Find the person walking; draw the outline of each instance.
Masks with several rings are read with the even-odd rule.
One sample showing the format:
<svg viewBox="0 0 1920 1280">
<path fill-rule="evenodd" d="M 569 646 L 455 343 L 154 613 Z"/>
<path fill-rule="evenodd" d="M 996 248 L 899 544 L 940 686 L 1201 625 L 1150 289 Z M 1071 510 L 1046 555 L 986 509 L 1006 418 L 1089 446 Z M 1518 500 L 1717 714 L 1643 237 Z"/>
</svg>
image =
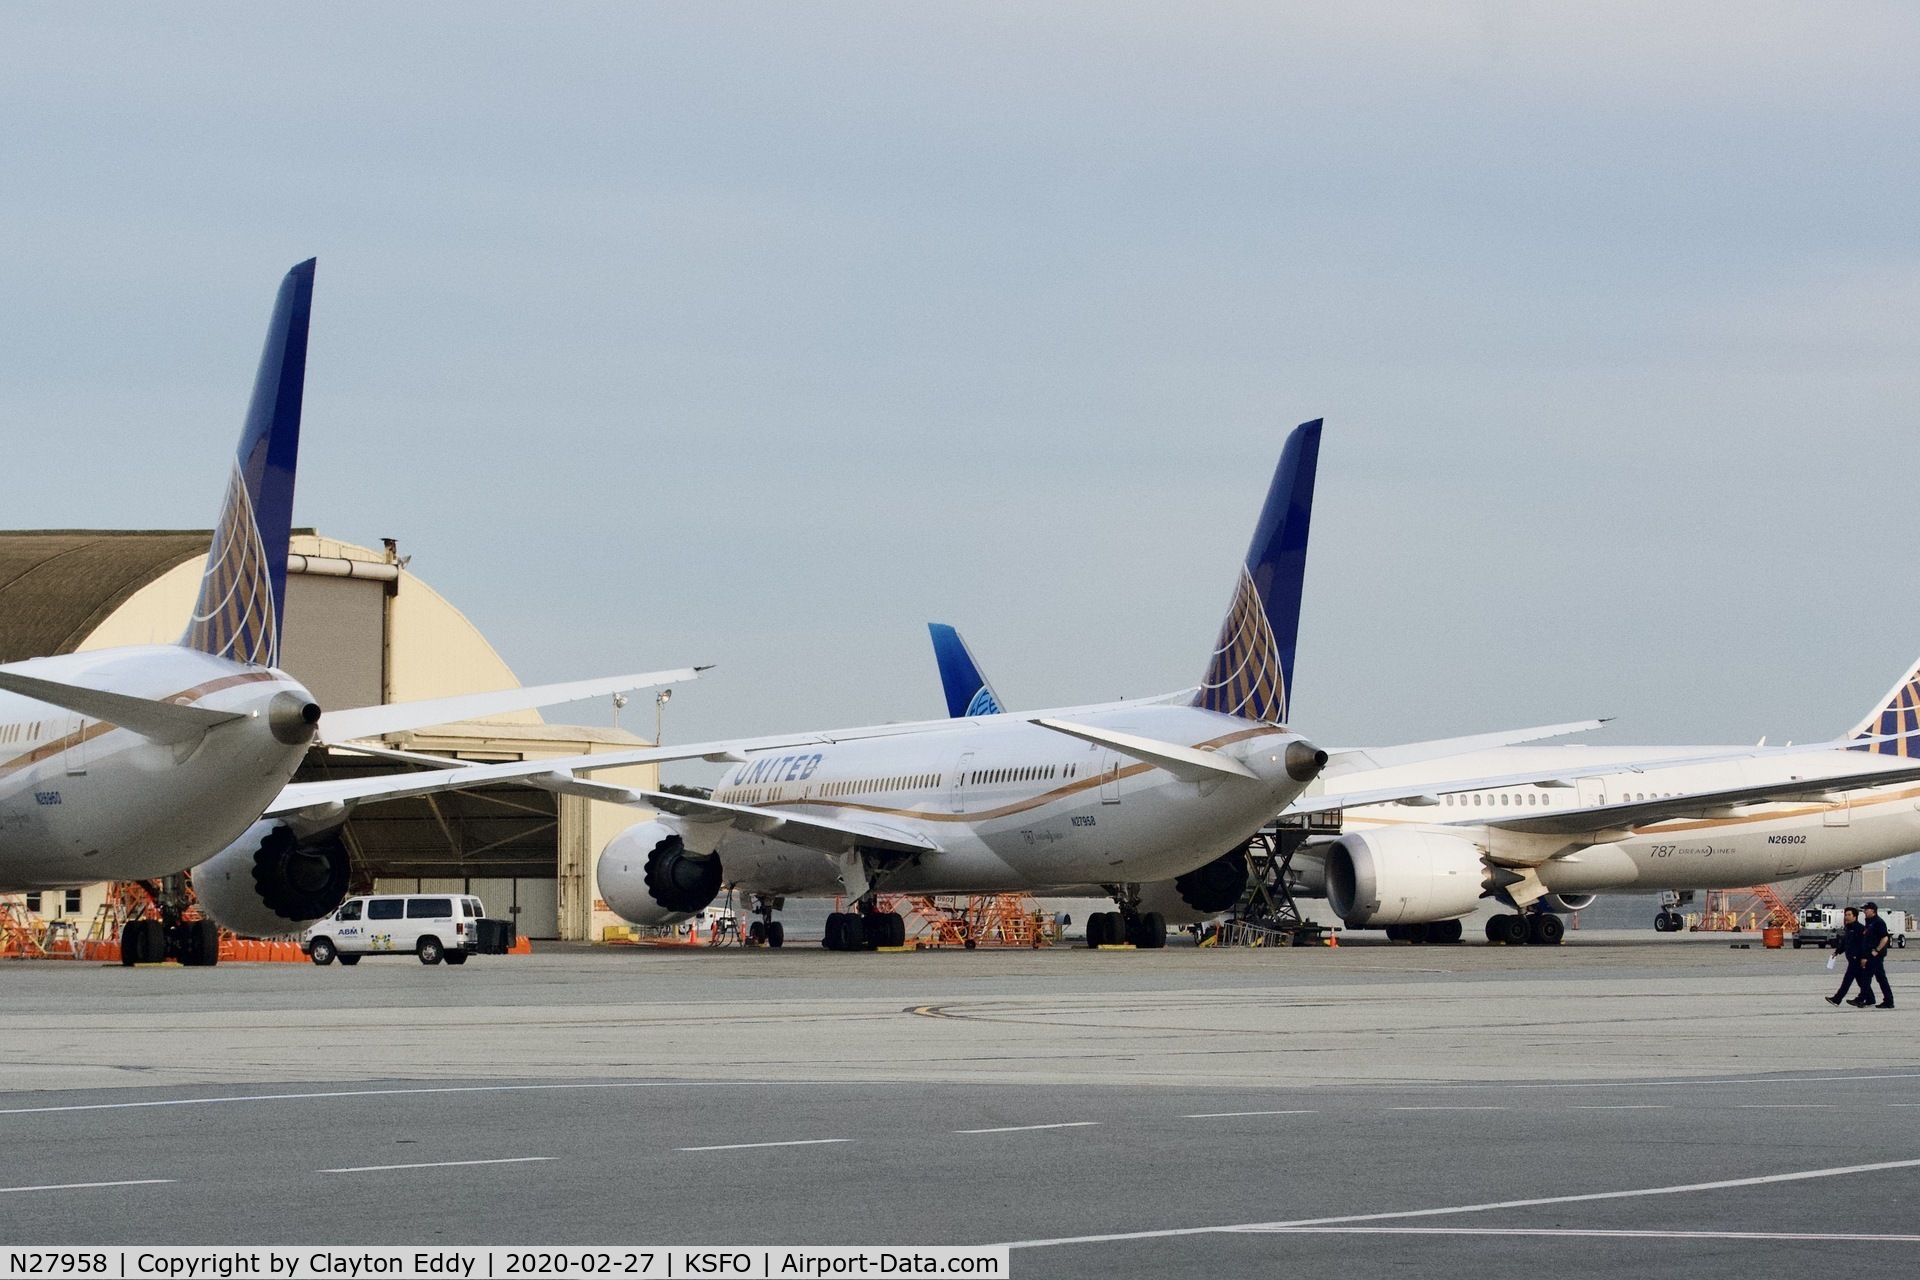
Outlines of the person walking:
<svg viewBox="0 0 1920 1280">
<path fill-rule="evenodd" d="M 1854 907 L 1846 907 L 1843 913 L 1843 927 L 1835 936 L 1832 949 L 1836 958 L 1844 958 L 1846 963 L 1845 977 L 1836 993 L 1826 998 L 1828 1003 L 1839 1006 L 1851 987 L 1858 983 L 1863 994 L 1866 989 L 1861 963 L 1865 953 L 1864 930 Z"/>
<path fill-rule="evenodd" d="M 1860 995 L 1850 1003 L 1856 1007 L 1873 1007 L 1872 983 L 1877 980 L 1882 998 L 1877 1007 L 1884 1009 L 1894 1009 L 1894 1000 L 1884 969 L 1885 956 L 1891 944 L 1891 936 L 1885 921 L 1879 917 L 1876 903 L 1868 902 L 1865 906 L 1862 936 L 1864 945 L 1864 954 L 1861 962 Z"/>
</svg>

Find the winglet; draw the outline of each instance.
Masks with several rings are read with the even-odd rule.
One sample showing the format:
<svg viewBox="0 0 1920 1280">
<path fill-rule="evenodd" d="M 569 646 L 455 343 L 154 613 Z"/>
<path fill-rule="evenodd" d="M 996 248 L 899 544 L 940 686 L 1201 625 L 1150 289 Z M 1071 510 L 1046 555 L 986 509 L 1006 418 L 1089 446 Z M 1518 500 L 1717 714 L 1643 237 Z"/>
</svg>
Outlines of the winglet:
<svg viewBox="0 0 1920 1280">
<path fill-rule="evenodd" d="M 1000 713 L 1003 707 L 958 631 L 947 624 L 931 623 L 928 624 L 950 717 L 959 718 Z"/>
<path fill-rule="evenodd" d="M 179 643 L 183 646 L 243 662 L 271 666 L 278 662 L 299 439 L 315 261 L 310 259 L 293 267 L 282 281 L 256 377 L 250 405 L 192 618 Z"/>
</svg>

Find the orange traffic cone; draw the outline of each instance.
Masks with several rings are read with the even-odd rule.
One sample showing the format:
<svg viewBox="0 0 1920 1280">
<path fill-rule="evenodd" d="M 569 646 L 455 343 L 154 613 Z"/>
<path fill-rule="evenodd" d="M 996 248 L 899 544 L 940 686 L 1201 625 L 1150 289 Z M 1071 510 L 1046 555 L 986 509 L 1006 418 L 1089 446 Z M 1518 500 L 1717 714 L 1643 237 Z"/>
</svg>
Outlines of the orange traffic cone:
<svg viewBox="0 0 1920 1280">
<path fill-rule="evenodd" d="M 1336 948 L 1339 946 L 1337 934 L 1329 933 L 1327 940 L 1327 946 L 1331 948 Z"/>
</svg>

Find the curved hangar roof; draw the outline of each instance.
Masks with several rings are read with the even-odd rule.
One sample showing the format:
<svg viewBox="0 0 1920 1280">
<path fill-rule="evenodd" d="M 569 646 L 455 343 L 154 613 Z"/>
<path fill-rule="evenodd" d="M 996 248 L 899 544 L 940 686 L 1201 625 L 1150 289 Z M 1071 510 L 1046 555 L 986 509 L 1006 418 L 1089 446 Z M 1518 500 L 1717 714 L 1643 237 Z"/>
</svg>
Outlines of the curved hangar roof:
<svg viewBox="0 0 1920 1280">
<path fill-rule="evenodd" d="M 143 587 L 187 561 L 206 556 L 211 531 L 28 530 L 0 532 L 0 662 L 72 652 L 117 609 Z"/>
</svg>

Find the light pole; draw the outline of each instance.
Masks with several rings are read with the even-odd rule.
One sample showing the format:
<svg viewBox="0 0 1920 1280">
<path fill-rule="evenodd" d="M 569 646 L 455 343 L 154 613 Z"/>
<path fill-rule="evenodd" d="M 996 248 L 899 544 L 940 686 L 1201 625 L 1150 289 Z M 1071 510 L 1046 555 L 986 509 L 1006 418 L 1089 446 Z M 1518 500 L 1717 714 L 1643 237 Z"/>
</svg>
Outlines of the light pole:
<svg viewBox="0 0 1920 1280">
<path fill-rule="evenodd" d="M 615 692 L 612 696 L 613 711 L 612 716 L 612 727 L 617 729 L 619 725 L 619 712 L 628 705 L 630 699 L 624 694 Z"/>
<path fill-rule="evenodd" d="M 664 708 L 671 697 L 671 688 L 660 690 L 656 695 L 655 701 L 656 707 L 656 730 L 655 743 L 656 747 L 661 745 L 663 730 L 663 716 Z"/>
</svg>

